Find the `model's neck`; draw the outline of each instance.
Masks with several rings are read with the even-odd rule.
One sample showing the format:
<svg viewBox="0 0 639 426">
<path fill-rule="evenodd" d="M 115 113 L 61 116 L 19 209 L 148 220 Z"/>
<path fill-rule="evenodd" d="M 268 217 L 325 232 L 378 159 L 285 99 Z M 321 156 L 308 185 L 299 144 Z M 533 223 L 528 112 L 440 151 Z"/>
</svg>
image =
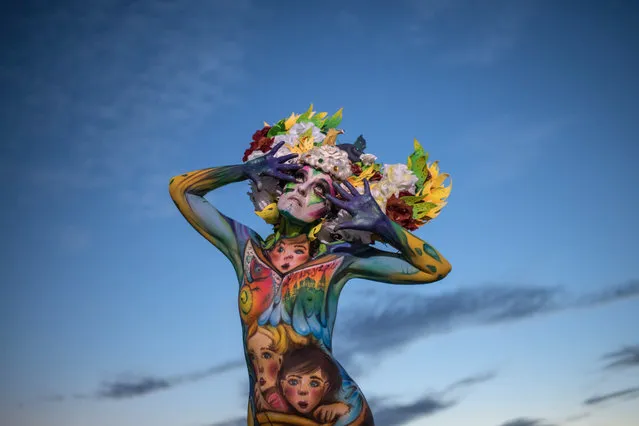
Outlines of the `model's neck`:
<svg viewBox="0 0 639 426">
<path fill-rule="evenodd" d="M 302 234 L 308 234 L 312 228 L 316 223 L 305 223 L 293 221 L 285 217 L 281 217 L 278 228 L 279 233 L 282 238 L 289 238 L 298 236 Z"/>
</svg>

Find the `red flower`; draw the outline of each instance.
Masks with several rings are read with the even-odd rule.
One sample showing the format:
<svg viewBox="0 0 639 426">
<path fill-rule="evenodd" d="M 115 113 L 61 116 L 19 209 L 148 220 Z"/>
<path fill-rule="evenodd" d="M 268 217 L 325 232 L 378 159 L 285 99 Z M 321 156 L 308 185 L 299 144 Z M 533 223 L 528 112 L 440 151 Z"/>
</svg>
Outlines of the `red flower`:
<svg viewBox="0 0 639 426">
<path fill-rule="evenodd" d="M 266 125 L 265 127 L 255 132 L 252 137 L 253 141 L 250 143 L 250 147 L 244 153 L 242 161 L 247 161 L 250 154 L 257 150 L 264 152 L 269 151 L 272 147 L 275 138 L 266 137 L 271 127 Z"/>
<path fill-rule="evenodd" d="M 381 180 L 383 176 L 379 171 L 375 171 L 373 175 L 373 176 L 368 180 L 372 182 L 376 181 L 380 181 Z"/>
<path fill-rule="evenodd" d="M 358 175 L 361 174 L 362 170 L 360 166 L 356 164 L 352 163 L 354 164 L 351 164 L 351 168 L 352 172 L 354 175 Z"/>
<path fill-rule="evenodd" d="M 392 220 L 408 230 L 416 230 L 419 226 L 416 220 L 412 216 L 413 212 L 413 208 L 400 198 L 401 196 L 412 195 L 408 192 L 402 191 L 400 197 L 393 195 L 388 199 L 386 207 L 386 215 Z"/>
</svg>

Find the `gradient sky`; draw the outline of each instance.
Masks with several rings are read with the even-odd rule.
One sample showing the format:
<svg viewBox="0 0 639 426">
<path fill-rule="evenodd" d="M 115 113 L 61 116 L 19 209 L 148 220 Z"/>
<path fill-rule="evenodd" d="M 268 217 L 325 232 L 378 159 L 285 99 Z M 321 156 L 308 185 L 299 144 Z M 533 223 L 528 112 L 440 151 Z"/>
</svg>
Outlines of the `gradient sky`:
<svg viewBox="0 0 639 426">
<path fill-rule="evenodd" d="M 0 173 L 3 193 L 0 304 L 0 423 L 9 426 L 236 426 L 244 422 L 247 388 L 232 266 L 179 215 L 166 190 L 170 176 L 199 168 L 239 163 L 255 129 L 314 104 L 317 110 L 331 113 L 344 106 L 344 143 L 364 133 L 370 151 L 386 163 L 405 162 L 415 137 L 453 178 L 453 192 L 442 215 L 416 233 L 441 251 L 454 266 L 446 280 L 429 286 L 408 287 L 353 280 L 343 291 L 335 334 L 335 353 L 361 385 L 380 425 L 479 426 L 635 426 L 639 413 L 639 287 L 637 235 L 639 132 L 639 9 L 636 2 L 530 1 L 338 1 L 306 2 L 110 0 L 44 2 L 32 0 L 1 7 Z M 207 196 L 221 211 L 268 235 L 269 229 L 252 212 L 246 183 L 235 184 Z"/>
</svg>

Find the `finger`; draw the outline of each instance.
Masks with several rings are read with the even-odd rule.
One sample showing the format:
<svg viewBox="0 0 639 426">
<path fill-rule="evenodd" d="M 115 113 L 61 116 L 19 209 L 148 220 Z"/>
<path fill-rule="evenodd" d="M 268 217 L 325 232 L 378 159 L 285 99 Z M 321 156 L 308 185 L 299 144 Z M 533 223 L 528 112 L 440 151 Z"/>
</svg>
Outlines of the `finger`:
<svg viewBox="0 0 639 426">
<path fill-rule="evenodd" d="M 365 194 L 370 195 L 371 195 L 370 189 L 370 185 L 368 181 L 368 179 L 363 179 L 364 186 L 365 192 Z"/>
<path fill-rule="evenodd" d="M 264 173 L 269 175 L 278 179 L 290 182 L 296 182 L 296 180 L 293 176 L 277 171 L 269 171 L 269 172 Z"/>
<path fill-rule="evenodd" d="M 345 180 L 344 183 L 354 196 L 355 195 L 359 195 L 359 193 L 355 187 L 347 180 Z"/>
<path fill-rule="evenodd" d="M 280 164 L 276 167 L 280 170 L 298 170 L 303 167 L 302 165 L 298 164 Z"/>
<path fill-rule="evenodd" d="M 289 154 L 279 157 L 277 157 L 278 161 L 283 162 L 285 162 L 291 159 L 298 157 L 298 154 L 296 154 L 292 153 L 294 154 Z M 284 143 L 283 141 L 282 143 Z"/>
<path fill-rule="evenodd" d="M 324 194 L 324 198 L 328 200 L 337 207 L 349 211 L 347 203 L 334 197 L 329 194 Z"/>
<path fill-rule="evenodd" d="M 339 224 L 335 226 L 334 230 L 337 231 L 346 229 L 346 230 L 350 229 L 351 230 L 360 230 L 364 231 L 367 230 L 367 226 L 365 224 L 353 222 L 354 221 L 348 221 Z"/>
<path fill-rule="evenodd" d="M 274 146 L 272 148 L 270 152 L 274 154 L 276 152 L 284 145 L 285 141 L 282 140 Z"/>
<path fill-rule="evenodd" d="M 343 189 L 339 183 L 334 182 L 333 185 L 335 189 L 344 199 L 349 200 L 352 198 L 352 197 L 353 196 Z"/>
</svg>

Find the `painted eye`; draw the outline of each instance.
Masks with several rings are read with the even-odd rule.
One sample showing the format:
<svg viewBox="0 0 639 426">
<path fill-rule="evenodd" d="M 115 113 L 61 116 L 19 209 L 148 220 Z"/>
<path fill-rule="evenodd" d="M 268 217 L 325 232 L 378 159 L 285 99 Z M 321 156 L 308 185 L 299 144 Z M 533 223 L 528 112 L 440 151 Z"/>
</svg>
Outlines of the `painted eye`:
<svg viewBox="0 0 639 426">
<path fill-rule="evenodd" d="M 272 358 L 272 354 L 268 352 L 264 352 L 262 355 L 263 358 L 266 359 L 270 359 Z"/>
<path fill-rule="evenodd" d="M 298 380 L 296 379 L 289 379 L 288 382 L 289 385 L 292 386 L 297 386 L 298 384 Z"/>
<path fill-rule="evenodd" d="M 296 173 L 294 177 L 295 177 L 296 182 L 300 183 L 304 181 L 305 177 L 304 173 Z"/>
<path fill-rule="evenodd" d="M 326 188 L 322 185 L 319 185 L 315 187 L 315 192 L 320 195 L 325 195 L 327 191 L 326 192 Z"/>
<path fill-rule="evenodd" d="M 296 249 L 295 252 L 295 254 L 301 255 L 305 254 L 305 250 L 300 249 Z"/>
<path fill-rule="evenodd" d="M 319 387 L 320 385 L 320 383 L 318 381 L 314 380 L 310 382 L 310 386 L 313 387 Z"/>
<path fill-rule="evenodd" d="M 277 253 L 282 253 L 284 252 L 284 248 L 283 247 L 279 247 L 277 251 L 279 252 Z"/>
</svg>

